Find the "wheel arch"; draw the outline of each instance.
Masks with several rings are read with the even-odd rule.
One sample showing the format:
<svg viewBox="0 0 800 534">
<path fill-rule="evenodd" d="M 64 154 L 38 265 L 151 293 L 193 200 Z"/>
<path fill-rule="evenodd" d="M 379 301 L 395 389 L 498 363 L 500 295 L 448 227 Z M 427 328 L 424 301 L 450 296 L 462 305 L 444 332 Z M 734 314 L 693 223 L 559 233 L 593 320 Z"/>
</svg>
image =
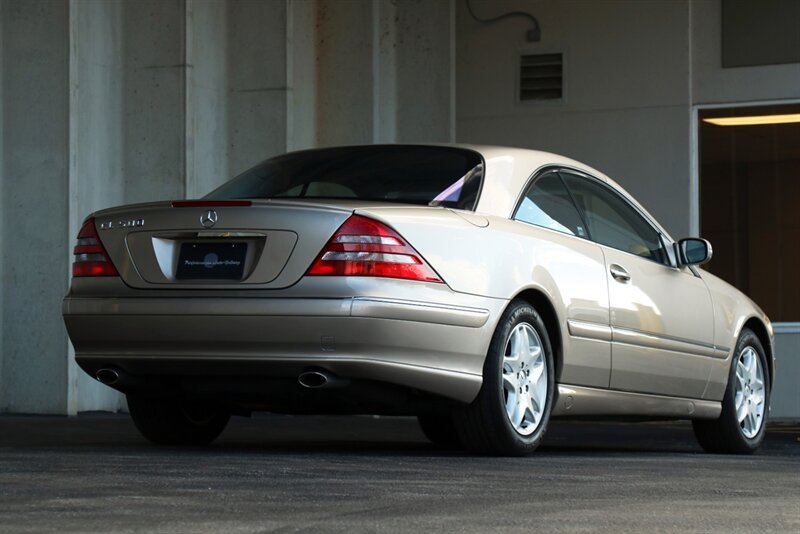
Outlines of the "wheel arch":
<svg viewBox="0 0 800 534">
<path fill-rule="evenodd" d="M 549 296 L 541 290 L 536 288 L 527 288 L 518 293 L 510 302 L 517 300 L 522 300 L 533 306 L 540 315 L 547 329 L 548 337 L 552 348 L 555 367 L 554 374 L 556 383 L 560 380 L 561 373 L 563 365 L 563 344 L 562 335 L 559 318 L 551 301 Z"/>
</svg>

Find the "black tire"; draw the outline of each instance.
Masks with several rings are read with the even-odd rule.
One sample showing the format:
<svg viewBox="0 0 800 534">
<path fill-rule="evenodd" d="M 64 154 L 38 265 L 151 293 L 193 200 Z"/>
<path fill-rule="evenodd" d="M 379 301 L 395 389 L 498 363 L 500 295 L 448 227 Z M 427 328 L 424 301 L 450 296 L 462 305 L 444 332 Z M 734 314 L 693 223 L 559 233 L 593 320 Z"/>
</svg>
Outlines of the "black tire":
<svg viewBox="0 0 800 534">
<path fill-rule="evenodd" d="M 451 417 L 447 415 L 437 414 L 422 414 L 417 416 L 418 422 L 421 429 L 425 436 L 436 446 L 447 449 L 461 448 L 461 443 Z"/>
<path fill-rule="evenodd" d="M 475 452 L 494 455 L 517 456 L 532 453 L 540 444 L 547 429 L 553 402 L 554 388 L 554 360 L 548 334 L 543 321 L 535 309 L 525 301 L 513 301 L 505 311 L 499 321 L 488 351 L 483 370 L 483 383 L 477 398 L 469 405 L 455 410 L 453 421 L 462 443 L 465 447 Z M 506 394 L 503 384 L 503 360 L 510 337 L 515 328 L 524 323 L 532 327 L 540 340 L 546 369 L 542 372 L 542 379 L 546 379 L 547 390 L 543 409 L 538 424 L 530 434 L 524 435 L 515 429 L 506 412 Z"/>
<path fill-rule="evenodd" d="M 231 414 L 219 407 L 207 403 L 183 401 L 169 398 L 157 398 L 128 394 L 127 399 L 130 414 L 136 427 L 144 437 L 155 444 L 166 445 L 207 445 L 217 438 L 227 425 Z"/>
<path fill-rule="evenodd" d="M 712 453 L 735 454 L 751 454 L 759 448 L 764 439 L 769 408 L 770 388 L 770 377 L 765 352 L 761 343 L 757 336 L 750 329 L 743 329 L 736 346 L 729 371 L 728 384 L 722 402 L 722 412 L 717 420 L 693 420 L 693 427 L 696 438 L 704 450 Z M 735 395 L 736 368 L 738 362 L 744 351 L 749 348 L 755 349 L 763 373 L 764 389 L 764 407 L 758 432 L 753 437 L 747 437 L 737 415 Z"/>
</svg>

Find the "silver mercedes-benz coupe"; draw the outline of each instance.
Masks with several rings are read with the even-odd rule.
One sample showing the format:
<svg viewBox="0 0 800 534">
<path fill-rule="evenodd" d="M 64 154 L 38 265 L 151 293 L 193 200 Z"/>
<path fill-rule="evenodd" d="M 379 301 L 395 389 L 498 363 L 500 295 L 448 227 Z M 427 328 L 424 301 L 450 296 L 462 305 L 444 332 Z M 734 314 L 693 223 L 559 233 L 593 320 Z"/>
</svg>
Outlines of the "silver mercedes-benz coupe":
<svg viewBox="0 0 800 534">
<path fill-rule="evenodd" d="M 579 162 L 540 151 L 470 145 L 376 145 L 305 150 L 268 159 L 200 199 L 130 205 L 96 212 L 84 221 L 74 252 L 73 278 L 62 312 L 80 366 L 94 378 L 126 394 L 132 419 L 145 438 L 164 444 L 204 444 L 216 439 L 232 416 L 256 412 L 415 415 L 431 442 L 492 454 L 515 455 L 532 452 L 541 442 L 551 417 L 616 417 L 690 419 L 701 446 L 712 452 L 747 453 L 757 450 L 764 437 L 774 366 L 773 331 L 767 316 L 741 292 L 697 266 L 711 259 L 711 244 L 699 238 L 675 240 L 632 198 L 607 176 Z"/>
</svg>

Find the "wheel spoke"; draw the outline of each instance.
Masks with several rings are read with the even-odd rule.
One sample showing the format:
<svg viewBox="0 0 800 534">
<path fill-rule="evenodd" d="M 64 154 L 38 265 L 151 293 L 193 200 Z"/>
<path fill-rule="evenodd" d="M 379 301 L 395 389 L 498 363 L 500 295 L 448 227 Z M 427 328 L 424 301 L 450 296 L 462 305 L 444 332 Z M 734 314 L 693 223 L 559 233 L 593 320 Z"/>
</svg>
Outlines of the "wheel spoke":
<svg viewBox="0 0 800 534">
<path fill-rule="evenodd" d="M 520 343 L 519 348 L 520 348 L 519 357 L 520 361 L 525 363 L 526 366 L 529 365 L 531 358 L 531 351 L 530 347 L 531 341 L 528 331 L 523 325 L 518 325 L 518 330 L 520 339 Z"/>
<path fill-rule="evenodd" d="M 743 389 L 746 382 L 746 376 L 747 372 L 741 360 L 737 362 L 736 369 L 736 376 L 739 388 Z"/>
<path fill-rule="evenodd" d="M 531 371 L 530 380 L 533 385 L 538 385 L 544 373 L 545 365 L 543 361 L 540 361 L 533 365 Z"/>
<path fill-rule="evenodd" d="M 527 342 L 524 331 L 523 329 L 522 331 L 518 325 L 513 331 L 511 337 L 511 353 L 515 359 L 520 359 L 523 353 L 524 346 Z"/>
<path fill-rule="evenodd" d="M 503 386 L 506 391 L 516 392 L 519 388 L 519 384 L 516 373 L 507 373 L 509 374 L 503 373 Z"/>
<path fill-rule="evenodd" d="M 754 390 L 763 390 L 764 386 L 764 382 L 762 377 L 761 376 L 757 376 L 752 383 L 751 386 Z"/>
<path fill-rule="evenodd" d="M 518 394 L 516 390 L 507 393 L 506 400 L 506 412 L 510 419 L 511 419 L 514 409 L 518 402 Z"/>
<path fill-rule="evenodd" d="M 745 368 L 747 372 L 747 378 L 751 380 L 753 379 L 756 369 L 756 359 L 754 356 L 754 351 L 749 347 L 743 351 L 743 359 L 745 364 Z"/>
<path fill-rule="evenodd" d="M 530 419 L 531 423 L 534 427 L 538 425 L 541 413 L 541 410 L 536 401 L 537 400 L 530 395 L 527 399 L 527 403 L 526 410 L 530 415 Z"/>
<path fill-rule="evenodd" d="M 509 371 L 516 372 L 519 368 L 520 361 L 512 349 L 509 354 L 504 357 L 503 363 L 504 369 L 508 369 Z"/>
<path fill-rule="evenodd" d="M 543 410 L 547 395 L 547 380 L 540 380 L 535 386 L 533 390 L 539 411 Z"/>
<path fill-rule="evenodd" d="M 743 398 L 741 402 L 737 407 L 737 419 L 739 423 L 744 423 L 745 419 L 749 412 L 746 401 Z"/>
<path fill-rule="evenodd" d="M 757 430 L 757 423 L 756 414 L 751 410 L 748 415 L 749 425 L 748 431 L 754 434 Z"/>
<path fill-rule="evenodd" d="M 515 428 L 519 428 L 524 418 L 525 412 L 525 404 L 527 404 L 524 401 L 516 403 L 515 409 L 513 414 L 512 423 Z"/>
</svg>

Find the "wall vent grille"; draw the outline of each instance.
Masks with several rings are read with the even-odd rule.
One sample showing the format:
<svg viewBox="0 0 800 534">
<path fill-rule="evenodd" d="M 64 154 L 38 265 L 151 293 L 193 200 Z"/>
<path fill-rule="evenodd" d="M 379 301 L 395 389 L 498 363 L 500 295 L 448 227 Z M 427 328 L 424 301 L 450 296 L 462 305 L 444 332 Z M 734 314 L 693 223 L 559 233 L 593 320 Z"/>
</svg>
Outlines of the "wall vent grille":
<svg viewBox="0 0 800 534">
<path fill-rule="evenodd" d="M 520 56 L 519 85 L 519 101 L 528 101 L 559 100 L 563 98 L 563 54 L 558 53 L 550 54 L 529 54 Z"/>
</svg>

